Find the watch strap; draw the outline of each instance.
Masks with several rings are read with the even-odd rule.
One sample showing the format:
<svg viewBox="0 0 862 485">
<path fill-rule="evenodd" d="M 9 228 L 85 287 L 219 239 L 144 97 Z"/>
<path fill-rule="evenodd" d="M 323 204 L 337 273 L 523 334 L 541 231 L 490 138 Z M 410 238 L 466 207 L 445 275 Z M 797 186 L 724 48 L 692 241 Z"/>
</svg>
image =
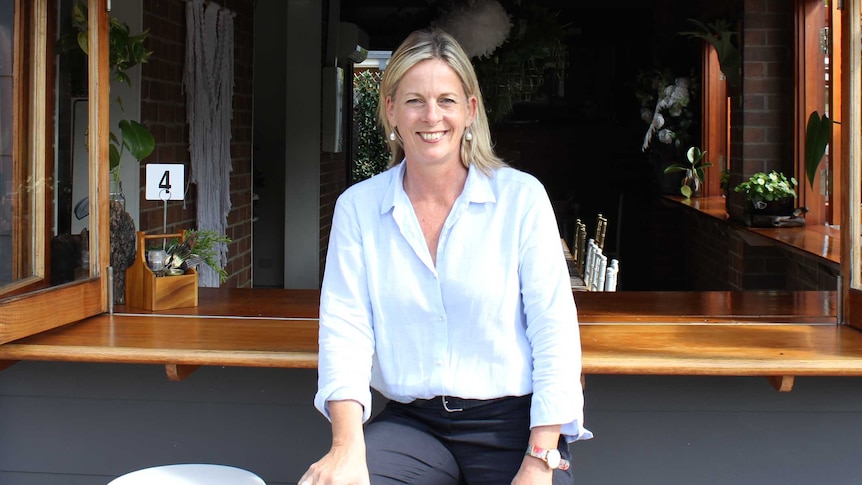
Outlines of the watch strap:
<svg viewBox="0 0 862 485">
<path fill-rule="evenodd" d="M 550 450 L 546 449 L 533 445 L 529 445 L 525 453 L 525 455 L 531 456 L 539 459 L 545 462 L 548 467 L 552 469 L 559 469 L 564 471 L 568 469 L 570 465 L 569 461 L 561 457 L 559 463 L 556 467 L 551 466 L 548 459 L 548 453 Z"/>
</svg>

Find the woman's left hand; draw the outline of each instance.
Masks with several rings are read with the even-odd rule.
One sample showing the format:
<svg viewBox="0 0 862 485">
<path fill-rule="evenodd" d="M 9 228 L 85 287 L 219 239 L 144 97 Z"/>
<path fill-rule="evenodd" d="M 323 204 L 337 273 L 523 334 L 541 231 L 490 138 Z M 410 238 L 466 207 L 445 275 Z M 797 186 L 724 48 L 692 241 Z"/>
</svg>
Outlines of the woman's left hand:
<svg viewBox="0 0 862 485">
<path fill-rule="evenodd" d="M 518 472 L 512 481 L 510 485 L 551 485 L 553 480 L 553 470 L 549 469 L 545 463 L 538 459 L 526 455 Z"/>
<path fill-rule="evenodd" d="M 516 475 L 512 480 L 511 485 L 551 485 L 553 481 L 553 470 L 549 468 L 546 462 L 541 459 L 525 454 L 520 468 Z M 545 449 L 550 449 L 556 447 L 560 439 L 560 425 L 544 425 L 531 428 L 529 443 L 535 446 Z"/>
</svg>

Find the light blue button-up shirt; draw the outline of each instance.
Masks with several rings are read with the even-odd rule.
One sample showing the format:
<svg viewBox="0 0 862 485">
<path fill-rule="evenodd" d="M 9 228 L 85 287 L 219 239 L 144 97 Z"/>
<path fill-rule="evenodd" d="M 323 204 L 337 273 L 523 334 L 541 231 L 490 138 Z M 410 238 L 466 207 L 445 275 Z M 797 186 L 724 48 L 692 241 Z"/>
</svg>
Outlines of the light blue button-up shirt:
<svg viewBox="0 0 862 485">
<path fill-rule="evenodd" d="M 581 355 L 577 316 L 555 217 L 544 187 L 532 176 L 510 168 L 497 169 L 490 177 L 471 167 L 462 193 L 455 202 L 440 234 L 435 267 L 411 204 L 403 188 L 404 162 L 384 173 L 350 187 L 338 198 L 333 219 L 321 296 L 319 374 L 315 406 L 329 418 L 326 401 L 351 399 L 363 404 L 366 421 L 370 417 L 371 397 L 369 385 L 391 400 L 403 402 L 443 395 L 480 399 L 531 394 L 531 426 L 562 424 L 562 432 L 569 441 L 592 436 L 583 426 L 583 395 L 580 383 Z"/>
</svg>

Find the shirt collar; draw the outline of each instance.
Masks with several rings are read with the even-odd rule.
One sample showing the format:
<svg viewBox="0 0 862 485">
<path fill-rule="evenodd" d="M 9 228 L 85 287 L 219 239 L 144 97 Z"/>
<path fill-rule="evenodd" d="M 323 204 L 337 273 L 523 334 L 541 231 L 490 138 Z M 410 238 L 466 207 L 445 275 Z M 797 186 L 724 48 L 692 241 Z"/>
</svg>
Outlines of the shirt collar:
<svg viewBox="0 0 862 485">
<path fill-rule="evenodd" d="M 496 202 L 496 198 L 491 186 L 490 178 L 482 172 L 471 165 L 468 169 L 468 174 L 462 194 L 466 202 L 477 203 Z M 409 202 L 409 200 L 403 186 L 404 170 L 406 163 L 404 160 L 390 170 L 391 175 L 390 182 L 381 204 L 380 210 L 381 214 L 385 213 L 392 209 L 396 204 L 396 202 Z"/>
</svg>

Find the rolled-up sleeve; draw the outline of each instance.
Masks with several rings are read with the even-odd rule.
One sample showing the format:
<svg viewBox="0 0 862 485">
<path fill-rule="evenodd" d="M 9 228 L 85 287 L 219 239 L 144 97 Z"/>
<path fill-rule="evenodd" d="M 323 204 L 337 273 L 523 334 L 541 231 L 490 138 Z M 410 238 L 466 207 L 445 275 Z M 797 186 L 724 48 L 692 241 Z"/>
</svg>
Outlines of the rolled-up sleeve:
<svg viewBox="0 0 862 485">
<path fill-rule="evenodd" d="M 364 412 L 363 421 L 369 419 L 371 411 L 371 392 L 369 387 L 374 345 L 365 263 L 363 257 L 361 233 L 355 215 L 355 207 L 348 195 L 342 195 L 337 201 L 334 213 L 326 261 L 326 268 L 321 291 L 319 340 L 318 389 L 314 401 L 315 407 L 330 420 L 327 401 L 346 400 L 355 400 L 363 406 Z"/>
<path fill-rule="evenodd" d="M 532 369 L 533 392 L 531 411 L 531 427 L 546 425 L 562 425 L 562 433 L 569 442 L 592 437 L 591 433 L 583 427 L 583 392 L 580 381 L 581 369 L 581 348 L 576 308 L 555 217 L 548 197 L 542 190 L 533 200 L 524 217 L 521 230 L 522 239 L 519 271 L 528 338 L 532 349 Z"/>
</svg>

